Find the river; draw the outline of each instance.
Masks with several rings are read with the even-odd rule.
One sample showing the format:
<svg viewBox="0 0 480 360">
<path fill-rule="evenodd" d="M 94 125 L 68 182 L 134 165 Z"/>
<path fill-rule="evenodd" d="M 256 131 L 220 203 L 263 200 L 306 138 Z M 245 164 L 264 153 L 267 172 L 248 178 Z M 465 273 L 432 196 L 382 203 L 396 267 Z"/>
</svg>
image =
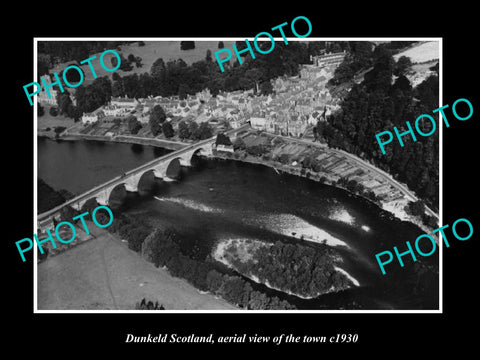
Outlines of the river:
<svg viewBox="0 0 480 360">
<path fill-rule="evenodd" d="M 229 160 L 197 159 L 195 167 L 181 168 L 179 181 L 165 182 L 158 179 L 153 180 L 153 191 L 128 194 L 119 210 L 143 218 L 153 225 L 158 224 L 175 226 L 182 234 L 182 250 L 197 259 L 203 260 L 210 256 L 217 243 L 226 239 L 249 238 L 267 242 L 277 241 L 296 242 L 317 246 L 314 242 L 298 239 L 301 235 L 321 237 L 326 233 L 332 238 L 331 246 L 335 241 L 346 246 L 336 246 L 344 259 L 343 269 L 360 284 L 346 291 L 323 295 L 313 299 L 303 299 L 258 285 L 254 285 L 293 303 L 303 309 L 438 309 L 438 280 L 416 275 L 419 270 L 419 261 L 413 266 L 407 258 L 403 269 L 396 262 L 387 268 L 387 275 L 382 275 L 375 260 L 375 254 L 397 245 L 400 251 L 406 240 L 413 241 L 422 231 L 415 225 L 397 219 L 377 206 L 346 191 L 288 174 L 279 174 L 267 167 Z M 57 141 L 38 139 L 38 175 L 56 189 L 64 189 L 77 194 L 170 151 L 147 146 L 89 141 Z M 420 259 L 424 267 L 438 269 L 438 255 Z"/>
</svg>

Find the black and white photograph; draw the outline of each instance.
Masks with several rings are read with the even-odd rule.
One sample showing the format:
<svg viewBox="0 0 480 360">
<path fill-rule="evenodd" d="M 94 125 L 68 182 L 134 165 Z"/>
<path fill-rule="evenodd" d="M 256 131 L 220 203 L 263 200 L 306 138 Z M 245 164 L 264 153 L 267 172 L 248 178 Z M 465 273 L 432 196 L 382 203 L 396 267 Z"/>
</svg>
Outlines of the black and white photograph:
<svg viewBox="0 0 480 360">
<path fill-rule="evenodd" d="M 37 3 L 14 12 L 16 25 L 4 20 L 3 176 L 5 292 L 9 305 L 5 322 L 4 343 L 16 351 L 30 347 L 40 356 L 144 356 L 161 358 L 169 354 L 213 357 L 238 355 L 279 357 L 291 352 L 296 357 L 437 357 L 451 349 L 468 355 L 476 344 L 475 318 L 478 241 L 477 179 L 476 170 L 478 106 L 475 10 L 458 2 L 449 6 L 402 3 L 318 3 L 234 4 L 192 3 L 58 4 Z"/>
<path fill-rule="evenodd" d="M 378 261 L 375 255 L 396 245 L 401 252 L 408 250 L 405 241 L 439 228 L 439 133 L 428 119 L 415 122 L 416 114 L 428 114 L 439 107 L 441 44 L 440 39 L 374 40 L 288 39 L 288 43 L 277 41 L 212 40 L 125 41 L 37 40 L 37 75 L 43 87 L 37 98 L 37 192 L 39 239 L 48 238 L 47 228 L 57 237 L 44 243 L 44 253 L 37 252 L 37 310 L 361 310 L 439 310 L 439 255 L 422 256 L 439 242 L 422 241 L 423 254 L 408 254 L 388 264 L 388 251 Z M 427 138 L 414 142 L 415 133 L 403 135 L 404 145 L 375 140 L 376 133 L 396 127 L 401 133 L 407 130 L 406 119 L 422 133 L 436 132 Z M 95 225 L 92 214 L 98 206 L 108 206 L 110 214 L 100 207 L 95 215 L 102 227 Z M 262 52 L 274 48 L 269 54 L 254 57 L 256 44 Z M 220 63 L 228 53 L 234 54 L 231 61 Z M 53 83 L 64 78 L 62 89 Z"/>
</svg>

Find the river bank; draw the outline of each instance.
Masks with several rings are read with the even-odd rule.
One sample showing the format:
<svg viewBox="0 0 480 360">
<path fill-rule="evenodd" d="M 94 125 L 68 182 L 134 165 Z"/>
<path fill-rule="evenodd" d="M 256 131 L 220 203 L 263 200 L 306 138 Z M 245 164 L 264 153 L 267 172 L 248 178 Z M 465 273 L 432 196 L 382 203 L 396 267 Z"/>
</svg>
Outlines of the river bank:
<svg viewBox="0 0 480 360">
<path fill-rule="evenodd" d="M 122 199 L 122 207 L 118 215 L 130 219 L 130 225 L 139 225 L 142 221 L 147 228 L 175 228 L 180 236 L 173 242 L 179 245 L 174 259 L 169 252 L 161 251 L 163 261 L 160 267 L 166 264 L 169 273 L 179 277 L 186 277 L 188 282 L 230 301 L 233 294 L 227 287 L 216 289 L 214 281 L 205 282 L 205 264 L 211 264 L 217 272 L 228 274 L 226 279 L 222 274 L 221 281 L 242 289 L 241 294 L 248 293 L 249 285 L 254 289 L 252 308 L 270 308 L 270 300 L 266 306 L 259 303 L 277 298 L 273 303 L 276 307 L 284 300 L 300 309 L 328 309 L 351 308 L 378 309 L 377 301 L 386 302 L 394 309 L 433 307 L 437 295 L 429 289 L 419 292 L 415 289 L 416 277 L 413 267 L 392 268 L 388 278 L 383 277 L 376 264 L 374 254 L 417 236 L 418 228 L 409 223 L 399 221 L 374 205 L 333 186 L 322 186 L 298 176 L 279 175 L 270 167 L 213 158 L 202 157 L 195 160 L 193 167 L 181 167 L 179 181 L 167 182 L 154 178 L 145 180 L 142 192 L 118 192 L 112 200 Z M 217 243 L 229 238 L 252 238 L 266 243 L 301 244 L 314 249 L 322 248 L 321 244 L 301 242 L 302 235 L 322 241 L 325 232 L 349 245 L 335 247 L 345 260 L 339 267 L 353 276 L 362 286 L 312 299 L 301 299 L 243 277 L 239 280 L 231 277 L 234 273 L 212 258 L 212 251 Z M 95 141 L 59 142 L 43 139 L 38 141 L 38 175 L 54 188 L 67 190 L 75 194 L 80 194 L 123 173 L 140 166 L 169 152 L 153 146 L 133 146 L 129 144 Z M 129 241 L 128 245 L 138 249 L 134 229 L 122 223 L 122 239 Z M 57 261 L 69 253 L 90 246 L 89 241 L 45 261 L 42 265 Z M 426 259 L 433 267 L 437 258 L 431 257 Z M 297 278 L 299 286 L 306 282 Z M 82 279 L 77 287 L 84 287 Z M 203 271 L 191 271 L 197 267 Z M 278 286 L 272 279 L 271 285 Z M 244 304 L 243 300 L 233 303 Z"/>
<path fill-rule="evenodd" d="M 421 219 L 406 213 L 404 207 L 408 202 L 408 198 L 401 199 L 393 201 L 373 200 L 351 191 L 347 188 L 338 182 L 337 178 L 327 172 L 318 172 L 303 169 L 299 163 L 295 166 L 271 160 L 267 160 L 244 153 L 239 156 L 234 156 L 229 152 L 215 151 L 213 155 L 214 158 L 225 160 L 233 160 L 248 163 L 262 165 L 272 168 L 278 172 L 282 172 L 312 180 L 323 184 L 340 188 L 355 196 L 359 196 L 363 199 L 373 203 L 400 220 L 409 222 L 414 224 L 427 233 L 433 233 L 434 228 L 425 225 Z M 189 143 L 183 143 L 167 140 L 152 138 L 153 139 L 126 135 L 109 136 L 95 135 L 89 135 L 74 133 L 69 133 L 67 129 L 58 139 L 50 135 L 39 136 L 55 140 L 72 141 L 91 140 L 101 142 L 121 143 L 134 144 L 157 147 L 175 151 L 191 144 Z M 438 244 L 438 233 L 433 235 Z"/>
<path fill-rule="evenodd" d="M 158 147 L 174 151 L 179 150 L 189 145 L 189 143 L 183 143 L 153 138 L 142 138 L 133 136 L 123 135 L 114 136 L 114 137 L 98 135 L 73 134 L 69 133 L 56 137 L 54 132 L 38 132 L 37 136 L 40 138 L 46 138 L 51 140 L 64 141 L 74 141 L 89 140 L 103 142 L 124 143 Z"/>
<path fill-rule="evenodd" d="M 305 178 L 330 186 L 340 188 L 345 191 L 354 196 L 359 196 L 366 201 L 373 203 L 389 213 L 397 219 L 415 224 L 426 233 L 433 234 L 433 236 L 438 244 L 438 234 L 434 234 L 432 233 L 434 229 L 425 225 L 418 219 L 406 213 L 403 208 L 404 204 L 398 204 L 394 202 L 374 201 L 353 192 L 337 183 L 334 184 L 332 179 L 325 173 L 318 173 L 308 170 L 303 173 L 301 166 L 294 166 L 278 162 L 274 162 L 271 160 L 264 160 L 260 157 L 256 157 L 246 154 L 246 156 L 234 157 L 229 153 L 216 151 L 213 156 L 216 158 L 224 160 L 230 160 L 266 166 L 274 169 L 277 173 L 281 172 Z"/>
<path fill-rule="evenodd" d="M 360 283 L 347 272 L 336 265 L 341 264 L 343 260 L 340 255 L 331 253 L 323 254 L 324 258 L 323 263 L 328 262 L 332 262 L 334 266 L 324 266 L 319 263 L 315 263 L 315 258 L 313 257 L 308 261 L 309 265 L 301 267 L 300 265 L 308 253 L 303 254 L 302 258 L 298 258 L 291 261 L 281 256 L 271 255 L 276 253 L 280 249 L 278 244 L 266 243 L 255 239 L 237 238 L 235 239 L 227 239 L 217 243 L 212 253 L 213 258 L 253 281 L 264 285 L 269 288 L 289 294 L 304 299 L 312 299 L 322 295 L 347 289 L 353 286 L 360 286 Z M 279 281 L 278 277 L 282 277 L 285 273 L 290 272 L 294 278 L 304 277 L 305 272 L 310 273 L 319 270 L 324 273 L 336 273 L 337 278 L 343 277 L 343 280 L 334 285 L 331 281 L 329 286 L 325 280 L 320 285 L 315 277 L 308 280 L 304 279 L 309 283 L 309 287 L 302 288 L 302 291 L 293 292 L 287 279 Z M 261 263 L 260 268 L 266 265 L 268 259 L 263 256 L 261 259 L 258 254 L 262 252 L 272 258 L 270 264 L 274 263 L 278 267 L 275 276 L 258 272 L 259 268 L 257 264 Z M 292 244 L 284 248 L 293 252 L 295 248 Z M 283 285 L 283 287 L 275 286 L 272 282 Z M 297 249 L 302 249 L 301 245 L 296 244 Z M 343 286 L 337 286 L 339 283 Z M 297 285 L 295 288 L 300 289 Z"/>
</svg>

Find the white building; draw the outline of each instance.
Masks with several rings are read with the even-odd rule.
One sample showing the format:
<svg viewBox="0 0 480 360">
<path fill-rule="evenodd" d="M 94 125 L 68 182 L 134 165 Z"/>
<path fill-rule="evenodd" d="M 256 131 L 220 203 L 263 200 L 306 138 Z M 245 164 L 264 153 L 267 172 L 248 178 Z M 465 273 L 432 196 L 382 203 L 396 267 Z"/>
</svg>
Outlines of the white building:
<svg viewBox="0 0 480 360">
<path fill-rule="evenodd" d="M 116 97 L 118 98 L 112 97 L 111 99 L 111 103 L 109 104 L 119 107 L 124 108 L 128 108 L 133 109 L 138 105 L 138 101 L 135 99 L 131 99 L 126 97 L 124 98 Z"/>
<path fill-rule="evenodd" d="M 233 147 L 232 145 L 227 146 L 227 145 L 220 144 L 216 146 L 216 150 L 219 151 L 228 152 L 233 153 L 234 152 Z"/>
<path fill-rule="evenodd" d="M 104 114 L 107 116 L 122 117 L 127 116 L 129 113 L 131 109 L 130 108 L 120 107 L 113 105 L 109 105 L 104 107 L 103 108 Z"/>
<path fill-rule="evenodd" d="M 338 65 L 343 62 L 344 59 L 346 55 L 345 49 L 344 51 L 336 53 L 329 53 L 324 55 L 314 56 L 312 58 L 313 61 L 316 66 L 323 67 L 329 65 Z"/>
<path fill-rule="evenodd" d="M 58 91 L 52 88 L 49 88 L 49 90 L 51 97 L 48 97 L 48 95 L 45 89 L 43 87 L 42 89 L 38 95 L 38 99 L 37 97 L 38 102 L 55 106 L 57 105 L 57 99 Z M 51 84 L 51 80 L 50 75 L 45 75 L 40 78 L 44 80 L 47 85 Z M 41 80 L 41 84 L 43 85 L 43 83 Z"/>
<path fill-rule="evenodd" d="M 95 112 L 88 113 L 84 113 L 82 116 L 82 124 L 87 125 L 85 124 L 90 124 L 95 123 L 99 120 L 105 117 L 103 110 L 101 110 L 101 108 L 94 111 Z"/>
<path fill-rule="evenodd" d="M 265 130 L 266 128 L 266 119 L 262 117 L 251 117 L 249 121 L 250 121 L 250 123 L 251 127 L 257 130 Z"/>
</svg>

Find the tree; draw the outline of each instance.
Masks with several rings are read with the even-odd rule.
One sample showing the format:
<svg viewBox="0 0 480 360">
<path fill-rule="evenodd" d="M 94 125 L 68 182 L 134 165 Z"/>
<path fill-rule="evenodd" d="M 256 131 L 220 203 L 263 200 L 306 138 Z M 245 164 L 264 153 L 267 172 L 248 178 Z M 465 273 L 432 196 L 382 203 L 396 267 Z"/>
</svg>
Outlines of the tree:
<svg viewBox="0 0 480 360">
<path fill-rule="evenodd" d="M 198 135 L 195 137 L 201 140 L 204 140 L 212 137 L 213 135 L 213 129 L 209 123 L 205 121 L 201 123 L 198 129 Z"/>
<path fill-rule="evenodd" d="M 112 96 L 115 97 L 124 97 L 126 93 L 125 92 L 125 88 L 124 83 L 122 78 L 119 79 L 113 82 L 112 89 Z"/>
<path fill-rule="evenodd" d="M 233 147 L 235 151 L 238 150 L 244 150 L 246 149 L 246 145 L 242 137 L 236 137 L 235 141 L 234 139 Z"/>
<path fill-rule="evenodd" d="M 49 71 L 49 68 L 51 64 L 51 58 L 49 55 L 43 54 L 38 54 L 37 67 L 37 73 L 40 78 L 43 75 L 48 75 Z"/>
<path fill-rule="evenodd" d="M 164 62 L 162 58 L 158 58 L 152 65 L 150 72 L 151 76 L 161 81 L 165 81 L 166 71 L 166 67 Z"/>
<path fill-rule="evenodd" d="M 268 95 L 273 93 L 273 87 L 270 81 L 268 79 L 267 81 L 261 82 L 259 86 L 260 92 L 263 95 Z"/>
<path fill-rule="evenodd" d="M 104 209 L 100 209 L 96 212 L 95 217 L 96 219 L 99 224 L 104 225 L 108 224 L 111 220 L 110 214 Z M 113 221 L 112 222 L 113 224 Z"/>
<path fill-rule="evenodd" d="M 325 41 L 309 41 L 307 46 L 308 50 L 308 54 L 313 56 L 320 55 L 324 52 L 326 44 L 325 45 Z"/>
<path fill-rule="evenodd" d="M 269 305 L 270 300 L 266 294 L 258 291 L 252 291 L 250 294 L 250 298 L 248 303 L 248 307 L 251 309 L 256 310 L 264 310 L 268 308 L 268 303 Z"/>
<path fill-rule="evenodd" d="M 425 212 L 425 205 L 423 201 L 422 200 L 418 200 L 414 202 L 410 201 L 405 208 L 405 211 L 410 214 L 414 216 L 423 216 Z"/>
<path fill-rule="evenodd" d="M 81 213 L 87 212 L 92 213 L 92 211 L 100 204 L 98 204 L 96 199 L 95 198 L 91 198 L 85 202 L 81 208 Z"/>
<path fill-rule="evenodd" d="M 58 108 L 53 106 L 51 108 L 50 106 L 49 113 L 50 115 L 55 117 L 56 116 L 58 115 Z"/>
<path fill-rule="evenodd" d="M 71 219 L 79 214 L 80 213 L 69 205 L 66 206 L 64 206 L 60 211 L 60 219 L 63 221 L 67 221 L 71 223 L 75 221 Z"/>
<path fill-rule="evenodd" d="M 159 105 L 155 105 L 152 110 L 149 117 L 149 123 L 150 129 L 153 135 L 155 136 L 159 135 L 162 131 L 162 129 L 161 125 L 166 119 L 166 115 L 164 109 Z"/>
<path fill-rule="evenodd" d="M 158 262 L 159 255 L 160 249 L 160 244 L 164 239 L 163 232 L 158 228 L 157 228 L 149 234 L 144 240 L 142 244 L 141 250 L 141 254 L 144 259 L 155 264 Z"/>
<path fill-rule="evenodd" d="M 245 281 L 241 278 L 237 276 L 232 276 L 224 275 L 223 278 L 224 281 L 220 290 L 220 295 L 226 300 L 232 303 L 242 306 L 246 306 L 246 302 L 248 302 L 248 296 L 245 300 L 245 292 L 244 294 Z"/>
<path fill-rule="evenodd" d="M 180 121 L 178 125 L 178 129 L 179 137 L 182 139 L 186 139 L 190 138 L 191 134 L 190 131 L 189 126 L 184 120 Z"/>
<path fill-rule="evenodd" d="M 145 228 L 141 227 L 138 227 L 132 224 L 130 224 L 126 227 L 128 231 L 127 231 L 124 235 L 128 242 L 128 247 L 132 250 L 136 252 L 140 252 L 141 251 L 143 242 L 145 239 L 149 234 L 149 230 Z"/>
<path fill-rule="evenodd" d="M 137 134 L 138 132 L 142 127 L 141 123 L 139 122 L 135 116 L 131 115 L 126 120 L 129 132 L 132 134 Z"/>
<path fill-rule="evenodd" d="M 222 145 L 231 146 L 232 144 L 230 138 L 226 135 L 222 133 L 218 133 L 217 136 L 215 144 L 218 145 Z"/>
<path fill-rule="evenodd" d="M 70 107 L 73 106 L 70 96 L 69 92 L 65 92 L 57 95 L 57 103 L 60 114 L 67 115 Z"/>
<path fill-rule="evenodd" d="M 199 139 L 198 134 L 199 136 L 199 130 L 198 132 L 199 127 L 198 123 L 197 123 L 194 121 L 189 121 L 188 124 L 189 138 L 193 140 Z"/>
<path fill-rule="evenodd" d="M 133 54 L 129 54 L 127 58 L 128 61 L 131 62 L 135 62 L 136 60 L 135 56 Z"/>
<path fill-rule="evenodd" d="M 73 106 L 73 104 L 69 107 L 68 114 L 69 117 L 74 119 L 74 122 L 78 122 L 81 118 L 83 113 L 82 112 L 77 106 Z"/>
<path fill-rule="evenodd" d="M 241 52 L 240 51 L 245 49 L 247 48 L 247 44 L 245 40 L 238 40 L 236 41 L 235 42 L 235 46 L 237 50 L 237 51 Z M 247 51 L 241 53 L 240 56 L 244 57 L 248 54 L 252 55 Z"/>
<path fill-rule="evenodd" d="M 75 93 L 75 97 L 77 101 L 77 105 L 82 112 L 82 113 L 86 113 L 91 112 L 95 110 L 101 106 L 106 104 L 110 101 L 112 94 L 112 84 L 110 80 L 107 76 L 103 76 L 105 77 L 100 77 L 94 80 L 92 84 L 87 86 L 80 85 L 77 89 Z"/>
<path fill-rule="evenodd" d="M 401 56 L 397 61 L 395 65 L 394 72 L 394 74 L 398 76 L 400 75 L 404 75 L 408 69 L 412 64 L 410 58 L 405 56 Z"/>
<path fill-rule="evenodd" d="M 207 285 L 207 287 L 211 292 L 216 293 L 220 290 L 223 284 L 223 279 L 222 274 L 215 270 L 210 270 L 207 275 L 206 281 Z"/>
<path fill-rule="evenodd" d="M 181 41 L 180 44 L 180 49 L 183 50 L 187 50 L 194 49 L 195 47 L 195 42 L 193 41 Z"/>
<path fill-rule="evenodd" d="M 125 59 L 123 56 L 123 54 L 120 54 L 120 65 L 119 69 L 125 71 L 130 71 L 134 68 L 133 67 L 131 64 L 132 61 L 130 59 L 135 59 L 133 55 L 131 54 L 130 53 L 131 57 L 129 57 L 129 59 Z M 111 58 L 111 63 L 113 67 L 116 67 L 118 64 L 118 60 L 116 56 L 115 56 Z"/>
<path fill-rule="evenodd" d="M 187 85 L 183 83 L 179 85 L 178 95 L 180 100 L 184 100 L 188 97 L 187 96 L 189 89 L 188 85 Z"/>
<path fill-rule="evenodd" d="M 60 192 L 56 191 L 50 186 L 44 182 L 42 178 L 38 177 L 37 180 L 37 190 L 38 208 L 38 212 L 40 213 L 44 212 L 64 203 L 66 199 L 62 195 Z"/>
<path fill-rule="evenodd" d="M 168 121 L 166 121 L 162 123 L 162 130 L 166 138 L 170 138 L 174 136 L 174 132 L 172 124 Z"/>
<path fill-rule="evenodd" d="M 334 42 L 330 48 L 329 51 L 335 53 L 340 52 L 342 51 L 342 47 L 341 46 L 338 42 Z"/>
<path fill-rule="evenodd" d="M 310 156 L 306 156 L 303 160 L 302 162 L 302 166 L 303 168 L 307 168 L 307 169 L 311 168 L 312 164 L 312 160 Z"/>
<path fill-rule="evenodd" d="M 39 117 L 43 116 L 45 112 L 44 113 L 44 109 L 39 102 L 38 104 L 37 102 L 37 116 Z"/>
<path fill-rule="evenodd" d="M 279 158 L 279 160 L 282 164 L 286 164 L 290 162 L 290 158 L 288 154 L 284 153 L 282 153 Z"/>
<path fill-rule="evenodd" d="M 219 41 L 218 44 L 218 48 L 220 49 L 224 48 L 224 44 L 223 41 Z"/>
<path fill-rule="evenodd" d="M 435 217 L 429 215 L 425 213 L 422 217 L 422 220 L 425 225 L 436 229 L 438 226 L 438 222 Z"/>
</svg>

